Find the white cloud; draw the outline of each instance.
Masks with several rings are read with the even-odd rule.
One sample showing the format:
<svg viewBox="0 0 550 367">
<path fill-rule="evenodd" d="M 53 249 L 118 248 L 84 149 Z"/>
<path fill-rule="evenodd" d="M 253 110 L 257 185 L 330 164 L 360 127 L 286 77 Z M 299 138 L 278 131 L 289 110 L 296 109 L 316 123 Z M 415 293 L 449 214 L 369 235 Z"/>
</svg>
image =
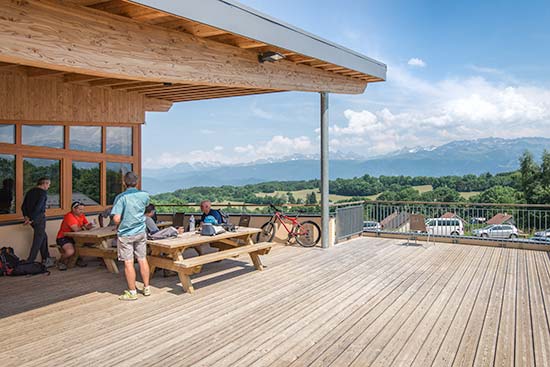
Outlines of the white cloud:
<svg viewBox="0 0 550 367">
<path fill-rule="evenodd" d="M 513 138 L 527 136 L 548 136 L 550 132 L 548 124 L 550 120 L 550 90 L 541 87 L 513 85 L 491 82 L 481 77 L 473 77 L 462 80 L 458 79 L 450 79 L 431 84 L 411 76 L 398 68 L 395 83 L 407 89 L 408 93 L 413 90 L 417 93 L 414 107 L 397 111 L 384 108 L 377 110 L 359 109 L 349 109 L 344 112 L 345 124 L 337 124 L 330 127 L 332 148 L 341 149 L 350 149 L 368 155 L 377 155 L 410 146 L 442 144 L 452 140 L 491 137 Z"/>
<path fill-rule="evenodd" d="M 224 150 L 224 147 L 222 146 L 216 146 L 212 149 L 215 151 L 220 151 Z"/>
<path fill-rule="evenodd" d="M 316 145 L 314 145 L 309 137 L 301 136 L 294 138 L 287 137 L 280 135 L 276 135 L 271 140 L 262 142 L 255 146 L 251 145 L 241 146 L 234 147 L 235 152 L 241 155 L 246 155 L 250 158 L 247 160 L 253 160 L 257 159 L 291 155 L 296 153 L 307 154 L 312 153 L 316 151 Z"/>
<path fill-rule="evenodd" d="M 420 68 L 426 67 L 427 64 L 421 59 L 417 58 L 412 58 L 408 60 L 408 65 L 416 67 L 422 67 Z"/>
<path fill-rule="evenodd" d="M 270 120 L 274 118 L 274 115 L 271 113 L 261 108 L 254 104 L 251 108 L 252 115 L 259 118 L 263 119 Z"/>
</svg>

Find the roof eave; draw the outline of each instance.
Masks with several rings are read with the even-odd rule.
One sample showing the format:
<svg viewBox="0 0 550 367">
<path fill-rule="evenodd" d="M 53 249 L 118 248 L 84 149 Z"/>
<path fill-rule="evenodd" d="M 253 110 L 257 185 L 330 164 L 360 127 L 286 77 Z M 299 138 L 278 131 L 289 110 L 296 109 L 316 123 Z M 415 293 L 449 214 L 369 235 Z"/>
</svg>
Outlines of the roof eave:
<svg viewBox="0 0 550 367">
<path fill-rule="evenodd" d="M 195 0 L 177 1 L 155 0 L 131 0 L 131 2 L 201 23 L 252 39 L 328 62 L 385 80 L 386 76 L 387 66 L 383 63 L 312 34 L 245 6 L 233 0 Z"/>
</svg>

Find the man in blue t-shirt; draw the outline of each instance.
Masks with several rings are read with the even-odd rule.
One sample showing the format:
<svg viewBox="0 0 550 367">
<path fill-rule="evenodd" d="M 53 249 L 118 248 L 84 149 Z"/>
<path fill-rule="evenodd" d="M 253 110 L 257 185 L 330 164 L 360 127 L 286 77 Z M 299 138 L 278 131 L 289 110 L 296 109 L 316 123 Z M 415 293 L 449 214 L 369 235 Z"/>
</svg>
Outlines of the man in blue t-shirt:
<svg viewBox="0 0 550 367">
<path fill-rule="evenodd" d="M 211 216 L 215 218 L 217 222 L 217 223 L 214 224 L 222 224 L 223 222 L 223 218 L 219 210 L 211 209 L 211 202 L 208 200 L 202 200 L 200 204 L 200 208 L 203 214 L 202 214 L 201 218 L 201 222 L 204 222 L 204 220 L 207 216 Z"/>
<path fill-rule="evenodd" d="M 124 262 L 126 279 L 128 284 L 128 289 L 118 298 L 121 300 L 137 300 L 136 279 L 136 274 L 134 266 L 134 256 L 136 257 L 140 268 L 140 272 L 144 283 L 143 294 L 148 297 L 151 293 L 149 285 L 149 266 L 146 257 L 146 240 L 145 209 L 149 203 L 149 194 L 136 188 L 138 181 L 137 175 L 133 172 L 128 172 L 124 177 L 124 183 L 127 189 L 116 197 L 111 212 L 113 216 L 113 221 L 118 225 L 117 238 L 117 245 L 118 259 Z"/>
</svg>

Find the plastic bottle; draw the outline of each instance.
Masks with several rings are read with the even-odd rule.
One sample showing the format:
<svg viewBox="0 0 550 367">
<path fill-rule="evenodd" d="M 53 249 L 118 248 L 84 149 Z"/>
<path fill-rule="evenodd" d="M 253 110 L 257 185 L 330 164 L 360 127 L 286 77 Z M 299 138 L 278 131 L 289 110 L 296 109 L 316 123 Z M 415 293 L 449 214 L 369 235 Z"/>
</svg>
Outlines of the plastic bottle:
<svg viewBox="0 0 550 367">
<path fill-rule="evenodd" d="M 191 215 L 189 219 L 189 232 L 191 232 L 195 231 L 195 219 L 194 215 Z"/>
</svg>

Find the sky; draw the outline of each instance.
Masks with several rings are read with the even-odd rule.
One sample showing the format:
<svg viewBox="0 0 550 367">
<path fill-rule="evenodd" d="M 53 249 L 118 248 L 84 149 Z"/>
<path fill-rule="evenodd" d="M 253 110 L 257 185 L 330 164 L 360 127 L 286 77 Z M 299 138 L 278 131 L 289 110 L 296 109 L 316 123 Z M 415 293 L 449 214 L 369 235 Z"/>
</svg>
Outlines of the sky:
<svg viewBox="0 0 550 367">
<path fill-rule="evenodd" d="M 330 131 L 330 151 L 368 158 L 411 147 L 441 145 L 451 141 L 493 137 L 511 138 L 530 136 L 550 136 L 550 1 L 495 1 L 405 0 L 399 1 L 341 0 L 337 1 L 315 0 L 240 0 L 243 4 L 310 32 L 388 64 L 387 82 L 369 84 L 363 95 L 330 95 L 329 109 Z M 181 163 L 209 162 L 238 163 L 289 156 L 295 154 L 316 154 L 319 150 L 319 95 L 315 93 L 287 92 L 281 93 L 174 104 L 168 113 L 148 113 L 142 135 L 144 168 L 168 167 Z"/>
</svg>

